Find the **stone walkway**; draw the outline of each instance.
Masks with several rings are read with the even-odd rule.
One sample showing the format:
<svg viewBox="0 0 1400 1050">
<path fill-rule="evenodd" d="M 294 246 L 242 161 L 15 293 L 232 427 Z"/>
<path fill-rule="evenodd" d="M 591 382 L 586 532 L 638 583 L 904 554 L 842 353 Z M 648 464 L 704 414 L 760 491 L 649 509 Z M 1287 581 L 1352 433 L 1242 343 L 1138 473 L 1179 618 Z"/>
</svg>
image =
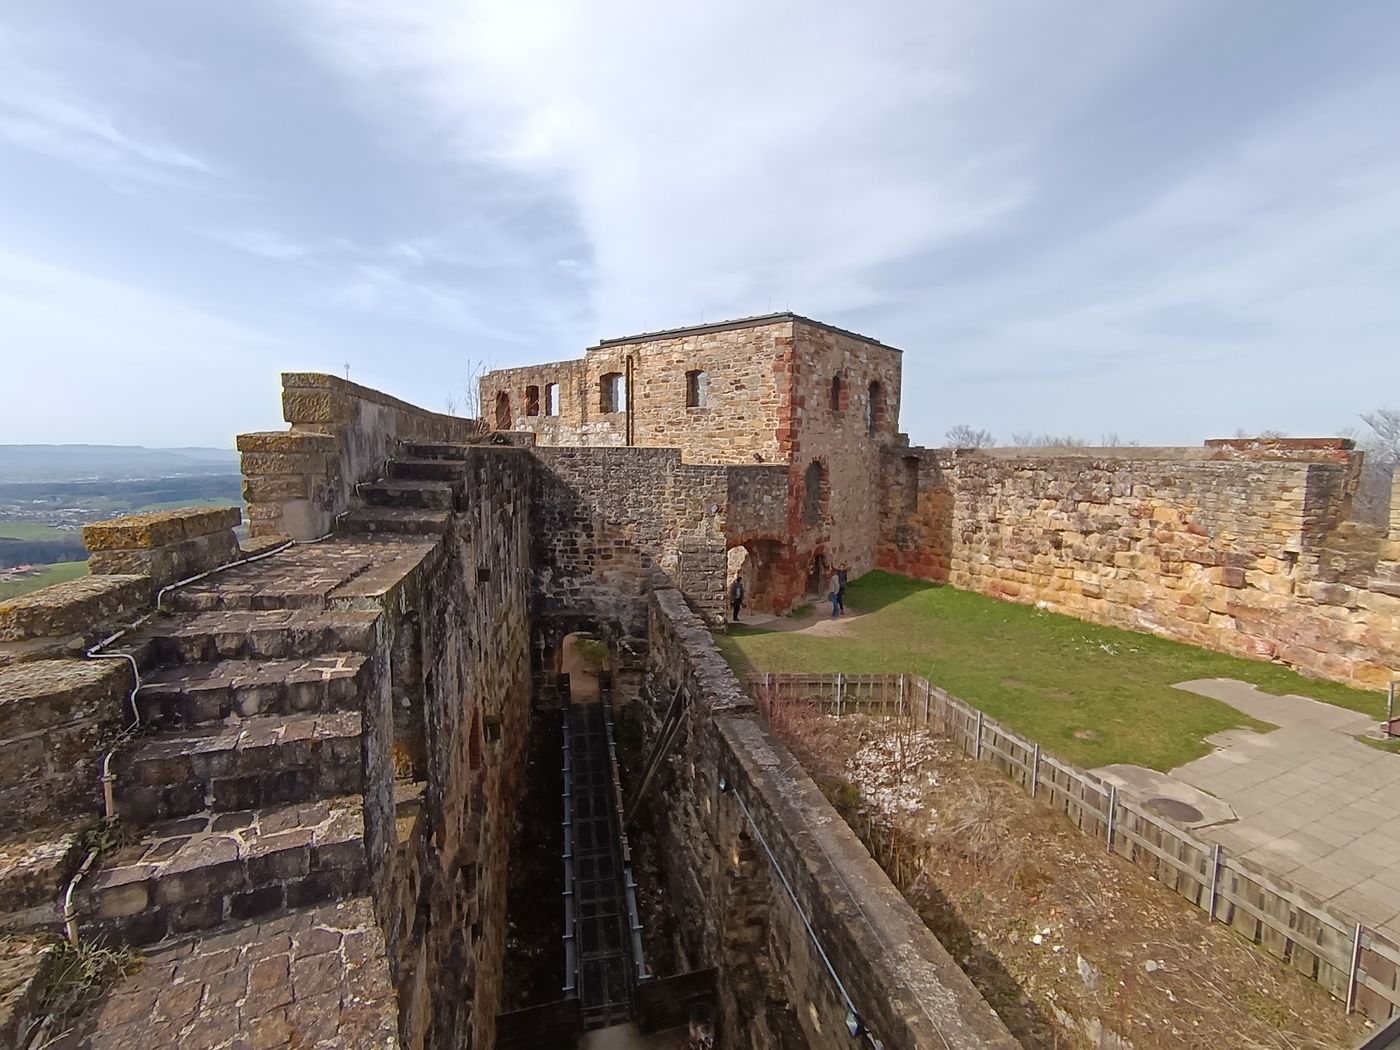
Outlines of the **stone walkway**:
<svg viewBox="0 0 1400 1050">
<path fill-rule="evenodd" d="M 359 898 L 191 939 L 164 944 L 148 953 L 142 970 L 115 985 L 88 1021 L 88 1033 L 72 1044 L 84 1050 L 154 1050 L 159 1047 L 178 1047 L 182 1050 L 288 1050 L 311 1047 L 350 1050 L 387 1050 L 398 1047 L 397 1009 L 382 937 L 367 898 Z"/>
<path fill-rule="evenodd" d="M 1229 803 L 1239 820 L 1196 830 L 1198 835 L 1219 843 L 1230 853 L 1276 873 L 1400 943 L 1400 757 L 1362 744 L 1354 738 L 1375 726 L 1375 718 L 1299 696 L 1267 694 L 1239 681 L 1216 679 L 1185 682 L 1177 687 L 1219 700 L 1249 715 L 1280 727 L 1269 733 L 1233 729 L 1206 739 L 1220 750 L 1172 770 L 1172 775 Z"/>
</svg>

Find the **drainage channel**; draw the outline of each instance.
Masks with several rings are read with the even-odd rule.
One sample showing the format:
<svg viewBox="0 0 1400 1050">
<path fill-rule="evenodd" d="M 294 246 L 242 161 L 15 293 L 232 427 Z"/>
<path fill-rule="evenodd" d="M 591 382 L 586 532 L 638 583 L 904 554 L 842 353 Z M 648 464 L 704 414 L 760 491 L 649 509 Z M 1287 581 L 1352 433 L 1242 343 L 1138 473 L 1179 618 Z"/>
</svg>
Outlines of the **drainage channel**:
<svg viewBox="0 0 1400 1050">
<path fill-rule="evenodd" d="M 606 697 L 596 702 L 571 704 L 563 717 L 563 757 L 565 956 L 564 997 L 578 997 L 585 1029 L 600 1028 L 632 1020 L 632 989 L 648 977 L 644 963 L 629 848 L 623 826 L 623 809 L 610 702 Z"/>
</svg>

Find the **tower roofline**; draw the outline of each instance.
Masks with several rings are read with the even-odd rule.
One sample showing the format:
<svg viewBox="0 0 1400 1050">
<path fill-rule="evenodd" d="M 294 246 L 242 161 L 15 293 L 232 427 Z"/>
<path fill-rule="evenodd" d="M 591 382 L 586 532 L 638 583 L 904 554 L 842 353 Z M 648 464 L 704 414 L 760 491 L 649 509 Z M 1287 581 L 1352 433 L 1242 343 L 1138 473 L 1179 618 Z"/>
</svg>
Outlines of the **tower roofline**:
<svg viewBox="0 0 1400 1050">
<path fill-rule="evenodd" d="M 785 311 L 691 326 L 646 332 L 620 337 L 601 339 L 589 350 L 632 343 L 700 334 L 723 332 L 787 322 L 799 322 L 899 353 L 903 351 L 870 337 L 801 315 Z"/>
</svg>

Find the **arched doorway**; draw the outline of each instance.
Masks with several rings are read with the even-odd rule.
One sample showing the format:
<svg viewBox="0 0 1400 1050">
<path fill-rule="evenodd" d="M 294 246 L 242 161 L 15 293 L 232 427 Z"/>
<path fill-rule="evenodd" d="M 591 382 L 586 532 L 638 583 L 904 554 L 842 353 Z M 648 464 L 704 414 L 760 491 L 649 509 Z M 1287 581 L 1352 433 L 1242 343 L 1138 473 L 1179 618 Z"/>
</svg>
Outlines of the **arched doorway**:
<svg viewBox="0 0 1400 1050">
<path fill-rule="evenodd" d="M 782 599 L 778 593 L 776 572 L 783 552 L 782 544 L 772 539 L 752 539 L 729 547 L 726 583 L 731 588 L 736 579 L 742 579 L 745 587 L 744 610 L 759 613 L 774 613 L 785 611 L 777 606 Z"/>
<path fill-rule="evenodd" d="M 561 645 L 560 660 L 560 671 L 568 676 L 570 701 L 586 703 L 597 701 L 601 695 L 601 678 L 610 671 L 611 664 L 609 648 L 606 642 L 588 632 L 576 632 L 565 636 Z"/>
<path fill-rule="evenodd" d="M 509 393 L 503 390 L 496 395 L 495 404 L 495 428 L 499 430 L 507 430 L 512 428 L 512 414 Z"/>
</svg>

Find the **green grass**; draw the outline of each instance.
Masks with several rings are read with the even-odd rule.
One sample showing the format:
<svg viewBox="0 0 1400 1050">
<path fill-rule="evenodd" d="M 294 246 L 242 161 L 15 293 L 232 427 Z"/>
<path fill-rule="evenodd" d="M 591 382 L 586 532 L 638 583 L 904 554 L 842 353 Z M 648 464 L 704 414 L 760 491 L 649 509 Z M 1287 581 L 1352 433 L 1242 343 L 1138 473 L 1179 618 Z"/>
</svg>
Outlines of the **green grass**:
<svg viewBox="0 0 1400 1050">
<path fill-rule="evenodd" d="M 135 514 L 151 513 L 170 510 L 183 509 L 189 507 L 209 508 L 243 506 L 242 501 L 234 498 L 211 497 L 204 499 L 190 499 L 160 502 L 141 505 L 126 513 Z"/>
<path fill-rule="evenodd" d="M 1274 694 L 1295 693 L 1381 717 L 1384 697 L 1302 676 L 1276 664 L 1238 658 L 1150 636 L 1104 626 L 878 571 L 851 583 L 847 602 L 862 614 L 848 621 L 843 636 L 733 627 L 717 641 L 737 672 L 792 671 L 815 673 L 919 673 L 1062 757 L 1089 768 L 1124 761 L 1165 771 L 1208 752 L 1204 737 L 1230 727 L 1271 728 L 1220 702 L 1173 688 L 1172 684 L 1199 678 L 1236 678 Z"/>
<path fill-rule="evenodd" d="M 38 575 L 13 581 L 0 582 L 0 602 L 54 584 L 88 575 L 88 563 L 84 561 L 61 562 L 39 567 L 41 570 Z"/>
<path fill-rule="evenodd" d="M 34 541 L 63 540 L 76 540 L 81 543 L 81 535 L 79 530 L 62 530 L 50 525 L 26 521 L 0 521 L 0 538 Z"/>
</svg>

